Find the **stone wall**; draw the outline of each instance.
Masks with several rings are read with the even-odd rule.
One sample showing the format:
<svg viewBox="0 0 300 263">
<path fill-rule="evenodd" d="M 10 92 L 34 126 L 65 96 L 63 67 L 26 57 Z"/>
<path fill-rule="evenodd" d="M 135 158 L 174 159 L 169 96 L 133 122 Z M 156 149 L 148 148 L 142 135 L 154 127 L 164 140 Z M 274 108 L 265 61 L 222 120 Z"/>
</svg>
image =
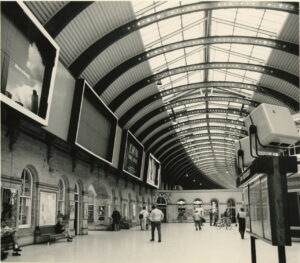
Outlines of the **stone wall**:
<svg viewBox="0 0 300 263">
<path fill-rule="evenodd" d="M 224 213 L 227 207 L 227 202 L 229 199 L 233 199 L 236 207 L 236 211 L 238 211 L 242 205 L 242 193 L 240 189 L 220 189 L 218 190 L 162 190 L 156 191 L 154 197 L 153 202 L 157 202 L 156 201 L 158 197 L 163 197 L 166 201 L 166 214 L 167 222 L 178 222 L 178 209 L 179 207 L 177 203 L 180 199 L 185 202 L 186 219 L 185 222 L 193 222 L 192 214 L 195 207 L 194 202 L 196 199 L 200 199 L 202 202 L 202 206 L 204 210 L 204 216 L 207 221 L 209 221 L 209 210 L 211 207 L 211 202 L 214 200 L 218 202 L 218 212 L 219 216 Z"/>
<path fill-rule="evenodd" d="M 49 148 L 46 143 L 30 135 L 19 131 L 16 143 L 15 142 L 11 148 L 6 126 L 2 125 L 1 130 L 1 176 L 2 188 L 17 189 L 20 196 L 21 180 L 21 175 L 24 168 L 28 169 L 32 175 L 33 179 L 33 185 L 31 213 L 31 222 L 30 227 L 24 228 L 19 228 L 20 244 L 30 244 L 34 242 L 34 238 L 33 234 L 36 226 L 39 225 L 40 201 L 40 191 L 58 193 L 58 189 L 59 179 L 63 180 L 65 187 L 65 210 L 63 213 L 73 232 L 75 232 L 74 218 L 70 217 L 70 209 L 74 210 L 75 198 L 75 184 L 79 191 L 78 214 L 78 234 L 88 234 L 88 229 L 106 229 L 110 221 L 110 217 L 114 207 L 118 209 L 122 215 L 133 221 L 133 224 L 138 224 L 138 214 L 144 204 L 150 208 L 153 197 L 153 190 L 148 187 L 143 183 L 132 179 L 125 178 L 112 172 L 104 166 L 93 167 L 89 163 L 79 160 L 74 160 L 71 155 L 64 152 L 54 147 L 51 148 L 51 154 L 49 154 Z M 89 199 L 88 194 L 92 188 L 95 194 L 93 203 L 94 207 L 94 215 L 93 222 L 88 222 L 88 216 L 87 211 Z M 99 206 L 105 206 L 105 213 L 104 220 L 99 221 Z M 17 215 L 17 227 L 18 225 L 19 215 Z M 57 214 L 57 208 L 53 213 Z"/>
</svg>

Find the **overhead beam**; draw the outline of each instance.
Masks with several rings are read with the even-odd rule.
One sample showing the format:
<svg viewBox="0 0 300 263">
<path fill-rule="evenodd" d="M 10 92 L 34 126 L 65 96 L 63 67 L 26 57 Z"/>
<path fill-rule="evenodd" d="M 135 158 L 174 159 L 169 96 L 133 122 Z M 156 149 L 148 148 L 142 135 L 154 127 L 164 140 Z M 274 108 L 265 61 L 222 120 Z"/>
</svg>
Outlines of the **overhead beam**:
<svg viewBox="0 0 300 263">
<path fill-rule="evenodd" d="M 194 124 L 206 123 L 208 119 L 204 118 L 199 118 L 201 119 L 195 119 L 182 122 L 178 123 L 179 124 L 170 125 L 170 126 L 160 130 L 154 134 L 144 142 L 145 141 L 141 141 L 146 148 L 154 142 L 155 140 L 168 133 L 168 132 L 175 131 L 175 129 L 183 127 Z M 236 120 L 227 119 L 225 118 L 210 118 L 209 121 L 211 123 L 217 123 L 230 124 L 244 126 L 244 122 Z"/>
<path fill-rule="evenodd" d="M 95 2 L 92 1 L 71 1 L 59 10 L 54 16 L 50 18 L 44 26 L 45 28 L 52 37 L 55 38 L 72 20 L 86 8 L 91 4 Z"/>
<path fill-rule="evenodd" d="M 197 137 L 195 135 L 187 137 L 192 140 L 194 141 L 188 142 L 184 142 L 184 139 L 176 139 L 176 140 L 169 143 L 164 146 L 155 154 L 156 158 L 162 162 L 167 155 L 175 149 L 178 149 L 178 147 L 182 147 L 183 144 L 187 146 L 191 145 L 195 142 L 196 143 L 202 142 L 206 143 L 211 141 L 208 139 L 197 139 Z M 223 135 L 224 139 L 214 139 L 214 142 L 226 143 L 234 145 L 234 139 L 236 138 L 228 138 L 228 136 Z"/>
<path fill-rule="evenodd" d="M 266 1 L 262 2 L 256 2 L 233 1 L 231 2 L 200 2 L 192 4 L 184 5 L 168 9 L 133 20 L 113 30 L 104 36 L 95 41 L 80 54 L 73 62 L 70 66 L 69 69 L 75 77 L 79 77 L 86 67 L 100 54 L 108 47 L 124 37 L 142 28 L 166 19 L 177 16 L 195 12 L 218 9 L 237 8 L 248 8 L 265 9 L 276 10 L 290 13 L 297 14 L 299 10 L 299 5 L 296 3 L 283 3 Z"/>
<path fill-rule="evenodd" d="M 145 108 L 152 103 L 163 98 L 163 97 L 180 92 L 191 90 L 203 89 L 207 88 L 218 87 L 236 89 L 248 90 L 259 93 L 263 93 L 265 95 L 270 96 L 282 102 L 296 111 L 299 109 L 299 102 L 293 98 L 291 98 L 284 94 L 274 90 L 271 88 L 264 87 L 251 84 L 247 84 L 239 82 L 215 81 L 209 81 L 207 82 L 202 82 L 185 85 L 180 86 L 168 89 L 157 93 L 147 97 L 133 106 L 122 115 L 119 119 L 120 126 L 125 126 L 128 121 L 138 112 Z"/>
<path fill-rule="evenodd" d="M 94 90 L 100 95 L 120 76 L 127 71 L 143 62 L 160 55 L 164 53 L 171 52 L 175 50 L 191 47 L 202 45 L 219 44 L 231 43 L 232 44 L 239 44 L 261 46 L 268 47 L 273 49 L 277 49 L 297 56 L 299 55 L 299 46 L 296 44 L 284 41 L 267 38 L 227 35 L 229 36 L 215 36 L 205 37 L 190 39 L 182 41 L 175 42 L 167 45 L 155 48 L 145 52 L 139 54 L 127 60 L 116 67 L 95 84 Z"/>
<path fill-rule="evenodd" d="M 210 113 L 215 114 L 224 114 L 228 113 L 234 115 L 240 116 L 240 111 L 240 110 L 232 108 L 227 109 L 221 108 L 212 108 L 207 110 L 205 109 L 198 109 L 194 110 L 186 111 L 185 110 L 171 115 L 170 116 L 157 121 L 144 130 L 138 137 L 140 136 L 144 137 L 159 126 L 171 121 L 173 121 L 177 118 L 184 117 L 182 116 L 187 116 Z M 152 111 L 145 115 L 137 121 L 129 128 L 131 132 L 135 133 L 138 130 L 148 121 L 155 117 L 156 115 L 160 114 L 165 111 L 165 107 L 163 106 L 159 108 Z M 244 110 L 241 112 L 241 116 L 246 117 L 249 113 L 248 111 Z"/>
<path fill-rule="evenodd" d="M 156 142 L 156 144 L 156 145 L 161 144 L 163 143 L 161 142 L 165 142 L 166 138 L 170 138 L 169 139 L 182 135 L 199 131 L 208 131 L 208 129 L 235 133 L 239 132 L 239 134 L 248 135 L 248 132 L 244 129 L 240 129 L 223 126 L 213 126 L 207 125 L 205 126 L 184 129 L 181 129 L 183 130 L 177 132 L 172 129 L 171 130 L 167 129 L 167 131 L 163 133 L 158 133 L 145 142 L 144 145 L 145 149 L 149 149 L 151 145 Z M 164 135 L 168 135 L 164 137 L 164 138 L 157 142 L 156 141 L 160 138 L 164 136 Z M 174 133 L 170 134 L 169 133 L 171 132 L 174 131 Z M 186 127 L 188 125 L 186 125 L 182 127 Z"/>
<path fill-rule="evenodd" d="M 205 137 L 209 135 L 208 133 L 203 133 L 199 134 L 190 134 L 180 137 L 178 135 L 174 134 L 167 137 L 157 143 L 148 150 L 148 152 L 153 152 L 155 156 L 158 154 L 163 147 L 164 149 L 165 143 L 167 146 L 169 141 L 170 143 L 176 141 L 177 138 L 182 141 L 185 139 L 204 137 Z M 242 136 L 240 136 L 232 134 L 216 133 L 210 133 L 211 136 L 220 137 L 225 137 L 235 139 L 237 140 L 244 137 L 242 132 L 238 134 Z M 237 128 L 237 132 L 239 131 Z"/>
<path fill-rule="evenodd" d="M 216 147 L 218 149 L 234 149 L 234 145 L 230 144 L 212 143 L 214 142 L 210 143 L 209 142 L 205 144 L 194 144 L 193 142 L 193 145 L 189 147 L 182 147 L 179 149 L 175 150 L 175 149 L 168 155 L 167 155 L 166 159 L 160 159 L 161 163 L 163 163 L 164 167 L 168 167 L 168 166 L 172 160 L 172 157 L 177 156 L 179 156 L 185 153 L 190 153 L 186 150 L 191 150 L 195 149 L 202 148 L 204 147 L 205 149 L 208 148 L 208 149 L 212 146 Z"/>
<path fill-rule="evenodd" d="M 227 62 L 210 62 L 208 63 L 202 63 L 183 66 L 172 69 L 168 69 L 159 73 L 149 76 L 139 81 L 131 86 L 127 88 L 116 97 L 113 100 L 109 105 L 110 109 L 115 112 L 126 100 L 134 94 L 148 85 L 159 80 L 178 74 L 184 73 L 192 71 L 196 71 L 210 69 L 235 69 L 252 71 L 257 72 L 275 77 L 283 80 L 295 86 L 295 88 L 299 89 L 299 77 L 292 74 L 276 68 L 254 64 L 245 63 Z"/>
<path fill-rule="evenodd" d="M 172 168 L 175 164 L 175 160 L 180 160 L 184 154 L 188 154 L 190 157 L 196 155 L 194 154 L 198 154 L 201 155 L 202 153 L 204 157 L 206 153 L 213 153 L 210 149 L 209 151 L 199 150 L 201 149 L 201 146 L 199 146 L 200 148 L 199 148 L 193 152 L 191 152 L 183 151 L 177 154 L 176 156 L 172 155 L 172 156 L 169 161 L 169 162 L 164 164 L 164 168 L 167 169 Z M 227 148 L 214 148 L 214 152 L 218 153 L 222 153 L 226 155 L 227 154 L 234 154 L 234 152 L 230 152 L 225 150 Z"/>
</svg>

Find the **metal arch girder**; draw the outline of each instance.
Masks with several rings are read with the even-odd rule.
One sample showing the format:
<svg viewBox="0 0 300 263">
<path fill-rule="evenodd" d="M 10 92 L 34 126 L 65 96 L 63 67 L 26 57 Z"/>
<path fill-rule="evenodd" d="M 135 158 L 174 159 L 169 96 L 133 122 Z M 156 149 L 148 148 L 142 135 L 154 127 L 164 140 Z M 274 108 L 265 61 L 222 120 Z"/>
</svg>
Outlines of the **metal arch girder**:
<svg viewBox="0 0 300 263">
<path fill-rule="evenodd" d="M 244 122 L 236 120 L 227 119 L 223 118 L 202 118 L 200 119 L 195 119 L 186 121 L 167 127 L 166 128 L 159 131 L 150 137 L 147 141 L 143 142 L 143 145 L 147 148 L 156 140 L 160 137 L 169 132 L 177 128 L 178 128 L 193 124 L 206 123 L 208 122 L 213 123 L 211 122 L 219 123 L 232 124 L 237 125 L 244 126 Z"/>
<path fill-rule="evenodd" d="M 221 139 L 219 140 L 214 140 L 213 142 L 209 139 L 199 139 L 201 140 L 196 140 L 192 142 L 178 144 L 178 146 L 170 147 L 168 151 L 167 151 L 162 155 L 161 156 L 159 160 L 161 161 L 162 165 L 166 165 L 170 162 L 166 160 L 168 160 L 175 154 L 177 154 L 181 152 L 186 152 L 186 149 L 192 149 L 201 145 L 202 146 L 204 147 L 217 145 L 224 146 L 224 148 L 226 144 L 226 146 L 234 148 L 236 146 L 231 142 L 233 141 L 225 141 Z M 170 155 L 169 153 L 170 151 Z"/>
<path fill-rule="evenodd" d="M 215 182 L 207 176 L 206 175 L 202 175 L 198 168 L 192 168 L 189 173 L 189 177 L 185 177 L 184 175 L 178 176 L 178 177 L 175 182 L 175 184 L 186 185 L 193 186 L 196 182 L 191 181 L 191 179 L 196 177 L 200 177 L 201 183 L 206 186 L 205 188 L 207 189 L 207 187 L 212 189 L 224 188 L 225 187 Z"/>
<path fill-rule="evenodd" d="M 174 142 L 171 142 L 164 146 L 159 150 L 155 156 L 156 156 L 156 158 L 162 161 L 163 157 L 176 146 L 178 147 L 182 146 L 182 140 L 178 139 Z M 228 139 L 228 137 L 226 136 L 220 136 L 225 138 L 223 139 L 214 139 L 214 142 L 225 142 L 229 144 L 232 142 L 232 145 L 234 145 L 234 138 Z M 186 146 L 193 144 L 194 142 L 198 143 L 199 142 L 209 142 L 212 140 L 208 139 L 199 139 L 197 140 L 193 140 L 193 142 L 185 142 L 184 145 L 188 145 Z M 193 139 L 198 137 L 192 136 L 188 137 Z"/>
<path fill-rule="evenodd" d="M 183 135 L 189 135 L 193 132 L 199 131 L 203 131 L 208 130 L 208 126 L 204 126 L 206 127 L 200 127 L 192 128 L 180 131 L 173 134 L 171 134 L 160 140 L 156 142 L 153 146 L 149 147 L 149 149 L 145 148 L 146 149 L 150 152 L 154 152 L 153 149 L 155 149 L 173 139 Z M 248 134 L 245 130 L 227 127 L 218 126 L 214 126 L 210 128 L 213 130 L 215 130 L 229 132 L 241 135 L 248 135 Z M 196 135 L 200 137 L 205 136 L 213 136 L 214 133 L 212 133 L 209 132 L 207 133 L 198 134 Z M 228 136 L 233 135 L 231 134 L 225 134 Z"/>
<path fill-rule="evenodd" d="M 211 158 L 219 157 L 223 156 L 223 155 L 219 153 L 217 154 L 212 154 L 196 158 L 192 158 L 191 156 L 187 155 L 193 162 L 200 161 L 206 162 L 204 163 L 210 162 L 210 160 L 214 161 L 215 160 Z M 174 165 L 167 170 L 172 171 L 175 169 L 177 170 L 175 171 L 180 171 L 181 168 L 177 168 L 178 165 L 182 166 L 180 165 L 185 162 L 184 160 L 188 158 L 185 156 L 183 157 L 174 159 Z M 226 157 L 225 160 L 227 160 Z"/>
<path fill-rule="evenodd" d="M 201 134 L 191 134 L 184 136 L 178 138 L 177 136 L 170 136 L 170 138 L 165 138 L 164 140 L 165 142 L 163 143 L 166 143 L 170 141 L 170 143 L 174 142 L 174 138 L 176 143 L 177 141 L 177 139 L 183 141 L 186 139 L 203 137 L 208 136 L 224 137 L 233 139 L 237 140 L 244 137 L 240 136 L 239 136 L 231 134 L 217 133 L 203 133 Z M 158 150 L 152 151 L 153 148 L 154 150 L 156 145 L 147 151 L 149 152 L 153 152 L 155 156 L 159 156 L 158 155 L 157 153 L 161 152 L 159 151 L 165 147 L 163 145 L 160 149 L 158 146 Z"/>
<path fill-rule="evenodd" d="M 190 147 L 182 148 L 176 149 L 178 150 L 173 150 L 172 153 L 167 156 L 166 159 L 160 161 L 163 163 L 164 167 L 168 167 L 168 166 L 172 159 L 174 155 L 178 156 L 183 154 L 184 153 L 188 153 L 188 151 L 186 150 L 192 149 L 190 150 L 197 149 L 200 147 L 211 148 L 214 146 L 218 146 L 212 148 L 217 149 L 224 149 L 222 150 L 229 149 L 234 149 L 234 145 L 230 144 L 224 144 L 209 142 L 210 143 L 202 144 L 194 144 Z M 227 147 L 224 146 L 226 145 Z M 233 147 L 228 147 L 231 146 Z"/>
<path fill-rule="evenodd" d="M 209 87 L 218 87 L 220 86 L 228 88 L 239 88 L 256 92 L 267 92 L 267 95 L 271 95 L 275 98 L 286 104 L 296 111 L 299 109 L 299 103 L 295 100 L 281 93 L 270 88 L 249 84 L 238 82 L 216 81 L 211 81 L 207 82 L 202 82 L 185 85 L 180 86 L 173 88 L 168 89 L 158 93 L 152 95 L 144 99 L 132 107 L 124 114 L 120 117 L 119 122 L 122 127 L 137 113 L 135 112 L 140 112 L 143 108 L 157 100 L 161 99 L 162 97 L 170 95 L 178 92 Z"/>
<path fill-rule="evenodd" d="M 229 157 L 229 153 L 227 156 L 224 152 L 225 151 L 215 151 L 214 149 L 214 153 L 210 153 L 206 155 L 201 155 L 202 158 L 200 158 L 204 160 L 207 158 L 205 157 L 218 156 L 222 156 Z M 185 158 L 184 156 L 180 155 L 177 156 L 173 159 L 172 160 L 173 164 L 167 168 L 166 166 L 165 169 L 171 169 L 169 170 L 173 169 L 173 167 L 183 159 Z M 188 154 L 187 152 L 187 154 L 190 158 L 195 157 L 196 153 L 192 154 Z M 230 153 L 230 158 L 232 155 L 232 153 Z M 201 152 L 198 153 L 201 154 Z"/>
<path fill-rule="evenodd" d="M 198 115 L 196 114 L 217 113 L 232 114 L 234 115 L 246 117 L 249 113 L 248 111 L 244 110 L 231 109 L 215 108 L 214 108 L 206 110 L 207 109 L 201 109 L 186 111 L 179 112 L 174 115 L 171 116 L 160 120 L 151 125 L 142 132 L 138 137 L 140 141 L 143 141 L 139 138 L 145 138 L 148 133 L 149 133 L 158 127 L 177 118 L 185 116 Z M 164 111 L 164 106 L 154 110 L 147 114 L 130 127 L 130 130 L 134 133 L 149 120 L 154 117 L 158 114 Z"/>
<path fill-rule="evenodd" d="M 184 150 L 179 152 L 178 154 L 178 151 L 176 156 L 172 155 L 169 159 L 168 163 L 165 163 L 164 165 L 165 169 L 168 169 L 169 165 L 176 159 L 181 156 L 185 154 L 185 153 L 189 155 L 190 156 L 197 152 L 200 154 L 202 153 L 211 152 L 223 152 L 225 154 L 229 154 L 229 153 L 233 154 L 235 152 L 231 152 L 225 149 L 228 149 L 224 147 L 218 147 L 220 148 L 214 147 L 213 150 L 209 151 L 204 151 L 206 150 L 200 151 L 202 150 L 196 150 L 191 152 L 185 151 Z M 199 146 L 194 148 L 196 149 L 201 149 L 201 146 L 198 145 Z M 170 168 L 172 167 L 171 165 Z"/>
<path fill-rule="evenodd" d="M 176 180 L 174 181 L 178 181 L 178 180 L 182 175 L 183 177 L 183 174 L 187 168 L 190 164 L 187 160 L 186 162 L 182 163 L 181 162 L 181 167 L 178 169 L 176 171 L 172 177 L 174 178 L 171 178 Z M 208 178 L 208 176 L 202 172 L 200 167 L 198 167 L 192 160 L 192 164 L 198 168 L 200 172 L 201 173 L 202 173 L 204 177 Z"/>
<path fill-rule="evenodd" d="M 107 74 L 103 78 L 97 82 L 93 88 L 100 95 L 119 77 L 125 72 L 143 62 L 161 54 L 184 48 L 197 46 L 201 45 L 220 44 L 228 43 L 237 44 L 241 44 L 262 46 L 281 50 L 298 56 L 299 54 L 299 46 L 296 44 L 279 40 L 268 38 L 251 37 L 243 36 L 232 36 L 229 35 L 225 36 L 215 36 L 205 37 L 190 39 L 173 43 L 163 46 L 155 48 L 145 52 L 139 54 L 133 57 L 122 63 Z"/>
<path fill-rule="evenodd" d="M 78 77 L 91 62 L 97 56 L 112 44 L 133 32 L 147 26 L 157 22 L 177 16 L 190 13 L 208 10 L 232 8 L 245 8 L 268 9 L 298 14 L 299 8 L 299 4 L 289 3 L 273 3 L 268 1 L 260 2 L 250 2 L 239 1 L 235 2 L 201 2 L 194 4 L 190 4 L 164 10 L 129 22 L 115 29 L 97 40 L 82 52 L 73 62 L 70 66 L 69 69 L 75 77 Z"/>
<path fill-rule="evenodd" d="M 148 85 L 152 83 L 162 79 L 168 77 L 178 74 L 194 71 L 212 69 L 232 69 L 247 70 L 269 75 L 279 78 L 290 83 L 298 88 L 299 81 L 298 77 L 290 73 L 272 67 L 255 64 L 244 63 L 226 62 L 210 62 L 208 63 L 201 63 L 178 67 L 173 69 L 169 69 L 153 75 L 147 77 L 137 82 L 120 93 L 109 105 L 110 109 L 115 112 L 124 102 L 128 98 L 134 94 Z"/>
<path fill-rule="evenodd" d="M 231 132 L 235 133 L 235 132 L 239 131 L 240 133 L 241 134 L 248 135 L 248 133 L 247 131 L 243 129 L 239 129 L 223 126 L 206 126 L 197 127 L 184 129 L 180 131 L 176 132 L 176 131 L 163 139 L 156 143 L 156 145 L 160 144 L 161 141 L 165 140 L 165 138 L 171 138 L 185 134 L 186 134 L 199 131 L 208 130 L 219 130 Z M 151 137 L 144 145 L 145 149 L 147 149 L 156 141 L 162 136 L 166 133 L 161 133 L 156 136 Z M 168 128 L 167 131 L 169 131 L 170 132 Z"/>
<path fill-rule="evenodd" d="M 86 8 L 91 4 L 94 2 L 90 1 L 74 1 L 76 2 L 71 1 L 58 11 L 54 16 L 50 18 L 44 26 L 45 28 L 52 37 L 55 38 L 72 20 Z"/>
</svg>

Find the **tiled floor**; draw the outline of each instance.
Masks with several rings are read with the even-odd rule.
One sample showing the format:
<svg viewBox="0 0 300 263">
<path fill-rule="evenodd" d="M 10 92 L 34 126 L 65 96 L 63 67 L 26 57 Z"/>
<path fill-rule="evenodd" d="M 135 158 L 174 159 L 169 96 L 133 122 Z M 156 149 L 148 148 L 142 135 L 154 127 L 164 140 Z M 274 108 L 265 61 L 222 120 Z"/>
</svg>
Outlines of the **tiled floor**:
<svg viewBox="0 0 300 263">
<path fill-rule="evenodd" d="M 248 234 L 243 241 L 240 239 L 237 228 L 233 226 L 232 230 L 221 229 L 221 230 L 206 225 L 202 231 L 195 231 L 193 224 L 189 223 L 177 224 L 162 224 L 162 243 L 154 242 L 150 242 L 150 231 L 140 231 L 139 228 L 133 228 L 129 230 L 122 230 L 118 232 L 94 231 L 85 236 L 77 236 L 72 243 L 61 240 L 49 246 L 46 244 L 32 245 L 23 247 L 22 256 L 18 257 L 9 256 L 6 260 L 8 262 L 87 262 L 110 263 L 158 263 L 162 262 L 181 263 L 224 263 L 228 262 L 233 263 L 251 263 L 250 250 L 250 239 Z M 257 263 L 277 263 L 277 248 L 261 241 L 256 241 L 257 257 Z M 300 263 L 300 243 L 293 243 L 292 247 L 286 247 L 287 263 Z"/>
</svg>

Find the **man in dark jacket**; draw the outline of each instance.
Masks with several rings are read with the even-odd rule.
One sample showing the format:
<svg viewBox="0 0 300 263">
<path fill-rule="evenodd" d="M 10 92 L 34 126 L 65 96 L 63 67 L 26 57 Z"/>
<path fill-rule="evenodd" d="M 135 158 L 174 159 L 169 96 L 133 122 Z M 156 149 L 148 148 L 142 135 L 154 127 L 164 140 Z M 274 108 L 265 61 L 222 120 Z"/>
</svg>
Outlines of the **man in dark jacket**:
<svg viewBox="0 0 300 263">
<path fill-rule="evenodd" d="M 115 208 L 112 214 L 113 223 L 114 231 L 119 231 L 120 229 L 120 225 L 121 215 L 119 211 Z"/>
</svg>

